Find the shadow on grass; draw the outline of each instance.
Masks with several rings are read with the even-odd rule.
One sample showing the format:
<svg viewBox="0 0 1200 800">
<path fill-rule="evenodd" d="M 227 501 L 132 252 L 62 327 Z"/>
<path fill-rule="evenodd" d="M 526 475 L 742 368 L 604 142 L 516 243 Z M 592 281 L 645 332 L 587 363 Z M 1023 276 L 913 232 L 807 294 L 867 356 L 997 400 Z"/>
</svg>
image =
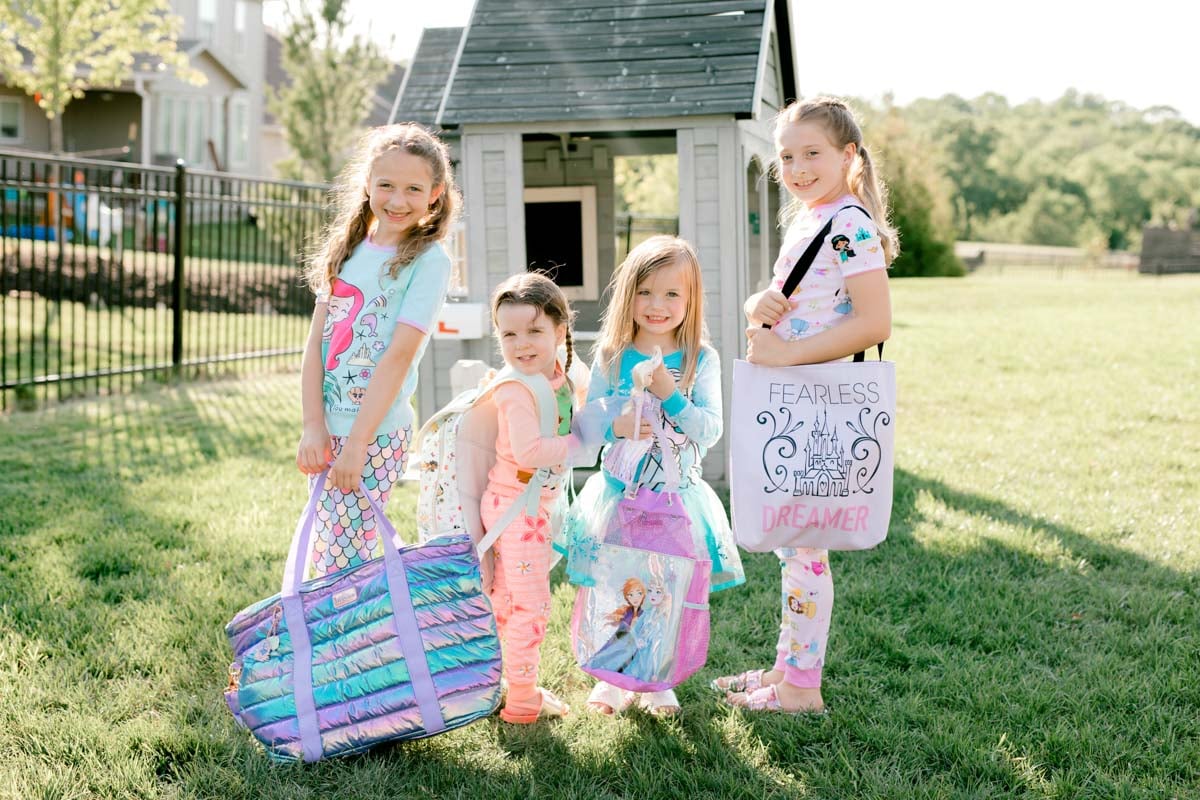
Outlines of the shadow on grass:
<svg viewBox="0 0 1200 800">
<path fill-rule="evenodd" d="M 677 721 L 659 721 L 635 712 L 614 720 L 584 716 L 581 705 L 590 681 L 571 667 L 562 682 L 578 712 L 571 720 L 519 729 L 491 719 L 432 740 L 380 748 L 365 756 L 312 766 L 273 768 L 251 740 L 234 726 L 220 700 L 219 680 L 227 654 L 220 627 L 231 612 L 277 579 L 283 554 L 254 557 L 213 552 L 188 514 L 144 509 L 134 489 L 145 479 L 174 475 L 183 494 L 198 470 L 246 459 L 243 470 L 278 470 L 295 437 L 294 384 L 266 381 L 227 397 L 221 384 L 85 404 L 0 422 L 0 597 L 6 629 L 40 645 L 48 660 L 27 676 L 48 693 L 51 681 L 101 681 L 56 701 L 61 712 L 28 712 L 9 732 L 32 749 L 16 758 L 39 758 L 74 720 L 110 725 L 120 747 L 150 766 L 151 794 L 169 786 L 188 797 L 279 798 L 379 796 L 501 798 L 848 797 L 986 795 L 1120 796 L 1131 779 L 1149 796 L 1171 796 L 1200 779 L 1200 691 L 1194 682 L 1198 577 L 1172 569 L 1000 500 L 899 469 L 889 541 L 871 552 L 834 555 L 838 600 L 824 690 L 833 714 L 817 719 L 746 714 L 721 707 L 705 685 L 717 675 L 770 663 L 779 611 L 777 562 L 769 555 L 747 555 L 748 585 L 713 596 L 713 637 L 708 666 L 678 690 L 685 711 Z M 149 698 L 116 716 L 87 702 L 131 683 Z M 73 746 L 111 773 L 137 772 L 97 738 Z M 929 526 L 945 531 L 963 516 L 975 519 L 974 537 L 923 539 Z M 546 650 L 560 665 L 567 657 L 560 610 Z M 1027 531 L 1028 546 L 1016 546 L 1000 529 Z M 113 644 L 115 636 L 145 635 L 144 641 Z"/>
<path fill-rule="evenodd" d="M 1175 570 L 1005 502 L 898 469 L 889 540 L 871 552 L 832 554 L 837 600 L 822 691 L 832 713 L 825 718 L 740 713 L 780 767 L 822 777 L 813 784 L 816 796 L 882 796 L 906 787 L 919 795 L 979 787 L 1005 795 L 1119 797 L 1131 779 L 1151 797 L 1166 796 L 1198 778 L 1200 692 L 1192 679 L 1200 604 L 1200 581 L 1194 573 Z M 766 624 L 749 625 L 733 595 L 714 597 L 715 636 L 709 664 L 726 663 L 734 670 L 769 664 L 777 632 L 778 610 Z M 948 525 L 965 515 L 976 518 L 974 529 L 998 532 L 925 544 L 913 537 L 919 527 Z M 768 556 L 752 556 L 748 565 L 755 595 L 770 592 L 777 610 L 778 562 Z M 1017 530 L 1028 546 L 1014 547 L 1000 529 Z M 927 518 L 921 507 L 944 507 L 947 519 Z M 1165 730 L 1172 746 L 1161 746 Z"/>
</svg>

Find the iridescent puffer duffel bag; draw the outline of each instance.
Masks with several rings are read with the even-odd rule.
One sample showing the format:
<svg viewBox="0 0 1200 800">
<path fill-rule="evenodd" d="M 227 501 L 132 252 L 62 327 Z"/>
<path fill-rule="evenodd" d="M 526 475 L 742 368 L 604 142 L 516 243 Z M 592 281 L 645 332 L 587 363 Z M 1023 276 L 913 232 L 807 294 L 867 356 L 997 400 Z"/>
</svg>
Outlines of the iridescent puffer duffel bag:
<svg viewBox="0 0 1200 800">
<path fill-rule="evenodd" d="M 235 657 L 225 698 L 236 720 L 261 742 L 272 761 L 312 761 L 359 752 L 384 741 L 422 738 L 459 727 L 493 713 L 500 703 L 501 652 L 492 606 L 482 591 L 478 557 L 469 534 L 439 537 L 422 544 L 396 548 L 394 529 L 373 497 L 366 495 L 375 513 L 384 557 L 302 583 L 317 502 L 326 477 L 322 473 L 294 535 L 280 594 L 243 609 L 225 628 Z"/>
</svg>

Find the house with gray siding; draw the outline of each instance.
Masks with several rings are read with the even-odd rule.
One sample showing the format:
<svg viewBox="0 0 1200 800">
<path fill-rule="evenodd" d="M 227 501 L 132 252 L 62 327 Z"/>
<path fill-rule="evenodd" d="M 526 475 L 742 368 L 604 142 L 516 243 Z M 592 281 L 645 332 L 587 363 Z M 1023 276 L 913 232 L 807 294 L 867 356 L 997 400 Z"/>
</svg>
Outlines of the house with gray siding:
<svg viewBox="0 0 1200 800">
<path fill-rule="evenodd" d="M 159 71 L 153 63 L 138 62 L 131 77 L 120 86 L 96 87 L 68 105 L 63 115 L 64 148 L 69 153 L 149 164 L 170 164 L 180 158 L 195 167 L 262 175 L 264 166 L 260 157 L 260 129 L 263 112 L 264 32 L 262 21 L 262 0 L 172 0 L 172 9 L 184 21 L 177 46 L 188 55 L 191 66 L 206 76 L 208 82 L 200 87 L 179 80 L 172 73 Z M 0 75 L 0 146 L 44 152 L 49 149 L 49 124 L 43 112 L 25 92 L 5 83 Z"/>
<path fill-rule="evenodd" d="M 460 322 L 484 311 L 491 289 L 507 276 L 532 268 L 550 269 L 578 308 L 577 340 L 594 339 L 616 258 L 614 157 L 669 154 L 678 159 L 679 233 L 697 247 L 704 272 L 709 332 L 725 363 L 725 397 L 730 397 L 732 360 L 744 354 L 742 299 L 765 284 L 781 236 L 776 224 L 783 191 L 766 176 L 773 152 L 769 122 L 779 109 L 798 94 L 789 3 L 784 0 L 560 0 L 551 4 L 498 0 L 477 0 L 471 19 L 459 36 L 445 29 L 415 59 L 397 103 L 396 122 L 413 119 L 441 129 L 454 144 L 465 201 L 464 286 L 450 304 L 422 366 L 418 402 L 422 415 L 450 400 L 450 367 L 462 358 L 498 362 L 489 334 L 463 336 Z M 726 452 L 723 443 L 711 451 L 704 470 L 709 480 L 725 480 Z"/>
</svg>

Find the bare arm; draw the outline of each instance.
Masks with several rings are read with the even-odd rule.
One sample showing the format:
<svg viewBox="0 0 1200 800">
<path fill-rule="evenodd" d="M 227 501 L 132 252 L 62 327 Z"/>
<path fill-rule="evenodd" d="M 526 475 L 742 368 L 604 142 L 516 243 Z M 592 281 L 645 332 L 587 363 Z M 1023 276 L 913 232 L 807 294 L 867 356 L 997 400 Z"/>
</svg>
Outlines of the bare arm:
<svg viewBox="0 0 1200 800">
<path fill-rule="evenodd" d="M 791 342 L 785 341 L 770 330 L 754 326 L 748 328 L 749 345 L 747 358 L 750 362 L 767 366 L 786 366 L 828 362 L 864 350 L 887 339 L 891 331 L 891 306 L 886 270 L 878 269 L 845 278 L 847 291 L 853 301 L 853 311 L 848 319 L 816 335 Z"/>
<path fill-rule="evenodd" d="M 367 385 L 365 394 L 350 432 L 343 444 L 342 450 L 331 471 L 331 480 L 335 486 L 345 492 L 352 491 L 358 487 L 370 442 L 374 439 L 375 433 L 394 402 L 417 352 L 426 334 L 408 324 L 397 324 L 390 344 L 377 361 L 377 366 Z"/>
<path fill-rule="evenodd" d="M 325 419 L 323 390 L 324 376 L 324 366 L 322 362 L 322 338 L 328 307 L 327 302 L 316 302 L 302 360 L 301 390 L 302 394 L 302 435 L 297 452 L 297 466 L 303 472 L 314 475 L 325 469 L 331 458 L 330 439 Z"/>
</svg>

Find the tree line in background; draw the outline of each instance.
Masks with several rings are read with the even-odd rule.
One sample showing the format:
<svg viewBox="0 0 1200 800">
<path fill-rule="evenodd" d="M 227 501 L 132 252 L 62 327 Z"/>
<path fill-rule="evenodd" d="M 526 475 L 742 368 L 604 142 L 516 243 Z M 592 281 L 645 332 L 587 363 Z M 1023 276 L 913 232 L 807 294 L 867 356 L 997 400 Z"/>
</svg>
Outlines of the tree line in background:
<svg viewBox="0 0 1200 800">
<path fill-rule="evenodd" d="M 868 141 L 882 157 L 882 172 L 888 185 L 894 220 L 901 233 L 901 255 L 892 268 L 892 275 L 960 275 L 964 268 L 952 249 L 957 240 L 1079 247 L 1097 255 L 1109 250 L 1140 250 L 1143 225 L 1184 226 L 1192 208 L 1200 207 L 1200 130 L 1169 107 L 1133 108 L 1123 103 L 1071 90 L 1054 102 L 1031 101 L 1014 105 L 995 93 L 968 100 L 951 94 L 938 99 L 921 99 L 904 106 L 855 102 Z M 676 214 L 676 165 L 672 156 L 618 159 L 616 177 L 619 212 L 655 216 Z"/>
<path fill-rule="evenodd" d="M 1134 108 L 1121 102 L 1071 90 L 1054 102 L 1031 101 L 1011 106 L 1001 95 L 987 94 L 971 100 L 951 95 L 898 106 L 886 102 L 880 107 L 863 106 L 868 134 L 883 130 L 885 154 L 900 162 L 897 169 L 926 186 L 935 202 L 934 217 L 947 224 L 956 239 L 1081 247 L 1090 250 L 1139 250 L 1143 225 L 1185 225 L 1189 210 L 1200 205 L 1200 130 L 1169 107 Z"/>
</svg>

